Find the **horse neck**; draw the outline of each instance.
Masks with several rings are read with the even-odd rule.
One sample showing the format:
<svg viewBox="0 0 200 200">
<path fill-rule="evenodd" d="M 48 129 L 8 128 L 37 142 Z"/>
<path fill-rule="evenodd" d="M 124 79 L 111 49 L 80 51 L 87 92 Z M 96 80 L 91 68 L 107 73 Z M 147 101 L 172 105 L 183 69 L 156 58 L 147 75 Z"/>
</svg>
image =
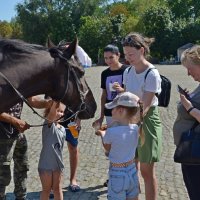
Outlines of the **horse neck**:
<svg viewBox="0 0 200 200">
<path fill-rule="evenodd" d="M 55 92 L 55 91 L 57 80 L 59 80 L 59 74 L 52 68 L 51 68 L 38 73 L 34 74 L 31 79 L 27 79 L 24 83 L 21 84 L 20 89 L 21 91 L 25 91 L 25 96 L 28 97 L 41 94 L 45 94 L 48 96 L 52 96 Z"/>
<path fill-rule="evenodd" d="M 17 65 L 19 66 L 10 67 L 7 69 L 3 69 L 1 70 L 2 72 L 16 89 L 21 93 L 22 93 L 25 98 L 36 95 L 43 94 L 51 93 L 53 82 L 52 84 L 52 80 L 56 79 L 57 75 L 52 67 L 45 65 L 47 66 L 40 67 L 37 65 L 35 65 L 31 67 L 27 67 L 27 65 Z M 5 88 L 8 90 L 12 90 L 13 89 L 9 85 Z M 15 98 L 16 94 L 12 96 Z"/>
</svg>

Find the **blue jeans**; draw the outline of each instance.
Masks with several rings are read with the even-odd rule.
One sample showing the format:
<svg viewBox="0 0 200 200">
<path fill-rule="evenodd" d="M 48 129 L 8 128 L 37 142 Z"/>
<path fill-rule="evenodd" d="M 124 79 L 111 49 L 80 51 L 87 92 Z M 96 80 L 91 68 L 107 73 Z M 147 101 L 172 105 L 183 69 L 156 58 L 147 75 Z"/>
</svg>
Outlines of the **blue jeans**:
<svg viewBox="0 0 200 200">
<path fill-rule="evenodd" d="M 118 168 L 110 166 L 109 171 L 108 193 L 108 200 L 126 200 L 126 198 L 136 198 L 139 194 L 139 183 L 137 171 L 135 164 L 135 163 L 132 164 L 126 167 L 120 168 Z"/>
</svg>

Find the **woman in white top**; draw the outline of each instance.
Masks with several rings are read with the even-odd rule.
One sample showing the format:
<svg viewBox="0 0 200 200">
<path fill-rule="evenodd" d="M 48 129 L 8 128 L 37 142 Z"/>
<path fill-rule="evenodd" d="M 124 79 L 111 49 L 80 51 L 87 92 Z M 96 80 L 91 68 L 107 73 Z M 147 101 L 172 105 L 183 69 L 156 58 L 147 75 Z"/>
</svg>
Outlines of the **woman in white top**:
<svg viewBox="0 0 200 200">
<path fill-rule="evenodd" d="M 158 162 L 160 160 L 162 141 L 162 128 L 159 116 L 158 109 L 158 100 L 156 94 L 161 92 L 161 79 L 158 71 L 151 63 L 147 61 L 146 57 L 149 52 L 149 45 L 155 40 L 152 38 L 145 38 L 138 33 L 129 33 L 122 41 L 123 48 L 126 60 L 132 65 L 130 69 L 125 70 L 123 79 L 126 91 L 132 92 L 140 98 L 143 104 L 143 128 L 145 136 L 145 141 L 143 146 L 139 144 L 138 149 L 138 159 L 140 162 L 140 168 L 143 179 L 144 179 L 146 200 L 156 200 L 157 196 L 157 183 L 155 173 L 155 162 Z M 148 74 L 145 80 L 145 76 L 149 68 L 154 68 Z M 120 91 L 123 91 L 122 87 Z"/>
</svg>

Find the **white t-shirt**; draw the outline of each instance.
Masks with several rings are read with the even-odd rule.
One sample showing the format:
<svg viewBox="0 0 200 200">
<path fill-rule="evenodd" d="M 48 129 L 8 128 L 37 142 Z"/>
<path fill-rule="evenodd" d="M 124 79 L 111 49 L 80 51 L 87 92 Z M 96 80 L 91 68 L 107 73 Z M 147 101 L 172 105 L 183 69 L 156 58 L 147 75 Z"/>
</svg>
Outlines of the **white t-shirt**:
<svg viewBox="0 0 200 200">
<path fill-rule="evenodd" d="M 135 151 L 137 147 L 138 143 L 138 135 L 139 137 L 138 129 L 139 131 L 138 125 L 134 124 L 129 124 L 129 126 L 119 126 L 111 127 L 106 130 L 106 133 L 103 139 L 104 144 L 111 144 L 111 149 L 109 153 L 109 158 L 110 162 L 115 163 L 122 163 L 127 162 L 135 158 Z"/>
<path fill-rule="evenodd" d="M 92 62 L 90 57 L 88 55 L 83 49 L 82 47 L 78 46 L 77 45 L 76 50 L 77 58 L 78 56 L 80 62 L 84 68 L 88 68 L 92 66 Z"/>
<path fill-rule="evenodd" d="M 140 73 L 136 73 L 135 67 L 133 65 L 129 71 L 129 68 L 128 68 L 124 71 L 123 78 L 123 83 L 127 89 L 125 90 L 135 94 L 136 95 L 141 99 L 143 99 L 144 91 L 147 91 L 156 93 L 160 93 L 161 91 L 161 79 L 159 73 L 157 69 L 152 69 L 148 74 L 145 81 L 145 76 L 149 68 L 156 68 L 152 65 L 150 65 L 144 72 Z M 157 106 L 158 104 L 158 99 L 155 95 L 153 99 L 151 105 L 153 106 Z"/>
</svg>

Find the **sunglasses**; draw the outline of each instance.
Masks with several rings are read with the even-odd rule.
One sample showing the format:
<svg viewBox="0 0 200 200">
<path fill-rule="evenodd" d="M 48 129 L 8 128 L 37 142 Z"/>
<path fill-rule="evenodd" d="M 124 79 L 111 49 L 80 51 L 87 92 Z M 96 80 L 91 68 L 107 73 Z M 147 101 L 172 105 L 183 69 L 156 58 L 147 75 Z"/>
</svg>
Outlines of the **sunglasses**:
<svg viewBox="0 0 200 200">
<path fill-rule="evenodd" d="M 137 41 L 131 37 L 129 36 L 126 37 L 121 40 L 122 47 L 123 46 L 129 46 L 137 48 L 135 49 L 139 49 L 144 46 L 138 41 Z"/>
<path fill-rule="evenodd" d="M 130 37 L 126 37 L 122 39 L 121 42 L 122 46 L 124 44 L 130 44 L 134 43 L 134 40 Z"/>
</svg>

